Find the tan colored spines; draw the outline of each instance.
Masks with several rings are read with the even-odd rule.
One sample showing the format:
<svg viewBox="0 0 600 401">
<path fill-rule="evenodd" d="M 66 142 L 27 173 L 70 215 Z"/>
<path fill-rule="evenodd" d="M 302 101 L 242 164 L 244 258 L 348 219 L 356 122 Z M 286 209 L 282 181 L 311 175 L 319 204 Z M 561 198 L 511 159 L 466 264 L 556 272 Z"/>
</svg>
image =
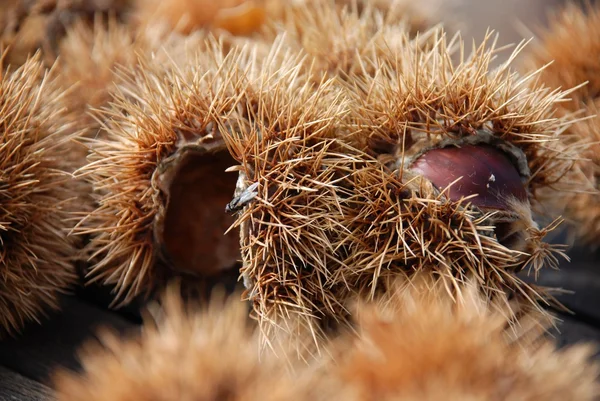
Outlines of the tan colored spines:
<svg viewBox="0 0 600 401">
<path fill-rule="evenodd" d="M 544 67 L 540 74 L 540 78 L 548 87 L 567 89 L 575 87 L 587 82 L 587 84 L 573 93 L 572 98 L 578 100 L 574 102 L 566 102 L 562 105 L 576 112 L 581 106 L 581 101 L 585 103 L 596 98 L 600 95 L 600 67 L 595 61 L 594 56 L 600 54 L 600 7 L 588 3 L 585 7 L 574 3 L 569 3 L 553 12 L 549 19 L 547 27 L 539 32 L 538 37 L 528 49 L 522 60 L 523 69 L 534 70 Z"/>
<path fill-rule="evenodd" d="M 491 302 L 480 294 L 479 284 L 469 280 L 458 285 L 460 296 L 448 288 L 445 282 L 427 274 L 418 274 L 410 279 L 397 279 L 388 294 L 378 300 L 378 304 L 362 304 L 356 315 L 358 334 L 347 335 L 336 342 L 334 356 L 337 363 L 333 370 L 343 387 L 354 395 L 354 400 L 492 400 L 596 400 L 600 393 L 598 379 L 600 371 L 598 363 L 591 361 L 594 349 L 589 345 L 579 345 L 558 351 L 553 342 L 542 335 L 548 323 L 547 317 L 536 313 L 522 313 L 516 323 L 507 319 L 505 306 L 507 299 L 499 303 Z"/>
<path fill-rule="evenodd" d="M 58 86 L 52 72 L 46 73 L 38 55 L 14 70 L 10 68 L 0 73 L 0 302 L 0 332 L 16 333 L 26 322 L 38 320 L 47 310 L 58 308 L 58 299 L 76 279 L 73 263 L 75 252 L 74 242 L 67 238 L 71 216 L 72 199 L 77 195 L 75 183 L 66 171 L 73 168 L 65 163 L 71 137 L 66 112 L 62 107 L 61 98 L 65 96 Z"/>
<path fill-rule="evenodd" d="M 497 51 L 491 34 L 467 56 L 462 39 L 448 41 L 443 30 L 434 29 L 436 47 L 424 50 L 415 42 L 404 36 L 401 51 L 377 55 L 375 60 L 365 59 L 365 63 L 369 62 L 379 67 L 373 77 L 358 76 L 349 86 L 353 86 L 358 102 L 356 111 L 363 116 L 356 120 L 364 130 L 373 129 L 373 133 L 367 135 L 370 149 L 378 156 L 386 154 L 400 154 L 404 137 L 404 150 L 408 156 L 414 152 L 411 146 L 420 150 L 450 137 L 457 138 L 476 135 L 478 130 L 483 130 L 522 149 L 528 159 L 531 177 L 528 183 L 531 192 L 556 182 L 572 161 L 563 157 L 553 161 L 558 152 L 543 145 L 561 141 L 560 135 L 573 122 L 558 115 L 557 110 L 570 92 L 550 91 L 546 86 L 527 87 L 537 73 L 520 76 L 512 69 L 513 60 L 522 50 L 522 46 L 518 47 L 504 64 L 494 69 L 491 64 Z M 459 54 L 461 61 L 453 62 L 452 56 Z"/>
<path fill-rule="evenodd" d="M 489 215 L 469 206 L 469 200 L 453 201 L 447 199 L 447 192 L 436 190 L 430 182 L 409 171 L 404 171 L 402 177 L 379 165 L 369 165 L 354 172 L 352 194 L 344 201 L 346 206 L 343 225 L 347 232 L 335 245 L 336 249 L 347 249 L 343 262 L 331 281 L 346 284 L 365 299 L 372 299 L 387 291 L 389 280 L 406 275 L 426 273 L 437 276 L 450 288 L 460 288 L 459 283 L 471 279 L 479 284 L 481 292 L 491 299 L 507 292 L 514 292 L 519 299 L 541 301 L 544 296 L 515 276 L 514 272 L 523 267 L 523 255 L 500 244 L 493 235 L 493 220 Z"/>
<path fill-rule="evenodd" d="M 599 245 L 598 238 L 600 234 L 600 181 L 598 177 L 600 173 L 600 119 L 597 115 L 600 104 L 600 68 L 596 60 L 600 54 L 600 41 L 598 37 L 600 21 L 600 7 L 588 3 L 584 6 L 569 3 L 556 11 L 551 17 L 548 26 L 540 32 L 537 39 L 523 56 L 521 62 L 521 69 L 542 69 L 539 75 L 540 81 L 552 88 L 568 89 L 578 87 L 570 96 L 570 101 L 562 102 L 560 112 L 565 115 L 573 114 L 580 120 L 570 127 L 566 134 L 569 141 L 583 149 L 581 158 L 577 163 L 578 171 L 571 172 L 566 180 L 572 180 L 573 175 L 583 173 L 589 181 L 586 186 L 578 182 L 562 194 L 548 193 L 545 204 L 556 213 L 563 213 L 572 226 L 571 231 L 577 241 L 594 248 Z"/>
<path fill-rule="evenodd" d="M 94 111 L 105 107 L 111 98 L 111 92 L 116 92 L 126 78 L 140 69 L 140 63 L 151 58 L 156 66 L 162 63 L 165 67 L 165 74 L 171 69 L 191 63 L 196 55 L 208 46 L 207 42 L 214 41 L 215 36 L 206 31 L 197 31 L 183 35 L 159 24 L 150 23 L 138 26 L 132 23 L 124 23 L 115 18 L 97 16 L 92 25 L 85 21 L 78 21 L 68 28 L 59 48 L 60 55 L 59 66 L 62 83 L 66 88 L 74 87 L 69 93 L 67 108 L 77 111 L 77 121 L 82 128 L 96 136 L 99 126 L 99 115 Z M 219 35 L 219 39 L 224 54 L 236 45 L 245 46 L 249 40 L 242 42 L 230 35 Z"/>
<path fill-rule="evenodd" d="M 90 280 L 116 286 L 116 302 L 127 302 L 137 295 L 150 293 L 174 275 L 186 275 L 191 283 L 194 277 L 213 274 L 234 265 L 239 257 L 239 241 L 234 234 L 223 235 L 234 219 L 223 212 L 235 188 L 236 176 L 223 172 L 234 163 L 226 149 L 217 126 L 218 120 L 226 118 L 236 104 L 235 82 L 241 74 L 244 64 L 238 51 L 224 57 L 221 45 L 205 47 L 190 63 L 178 66 L 162 58 L 146 59 L 136 70 L 123 72 L 122 86 L 113 95 L 111 105 L 103 110 L 100 117 L 105 135 L 89 139 L 90 152 L 89 161 L 78 173 L 93 186 L 96 209 L 82 218 L 74 232 L 78 234 L 91 236 L 89 247 L 91 267 L 89 274 Z"/>
<path fill-rule="evenodd" d="M 405 37 L 405 44 L 400 52 L 377 57 L 373 63 L 379 67 L 373 76 L 356 76 L 354 80 L 348 80 L 351 94 L 355 100 L 355 122 L 359 130 L 353 140 L 388 167 L 402 176 L 404 171 L 412 171 L 418 158 L 437 147 L 476 145 L 494 146 L 509 158 L 522 183 L 522 199 L 515 202 L 503 198 L 499 209 L 485 207 L 485 212 L 494 212 L 497 219 L 509 217 L 511 228 L 515 236 L 506 247 L 522 252 L 521 263 L 536 260 L 536 267 L 540 267 L 539 258 L 550 250 L 540 242 L 548 229 L 540 229 L 532 219 L 532 208 L 537 208 L 537 196 L 541 190 L 562 185 L 561 180 L 580 155 L 561 135 L 572 121 L 557 115 L 559 104 L 567 96 L 567 92 L 551 91 L 542 86 L 528 87 L 535 74 L 520 77 L 511 70 L 511 63 L 520 48 L 510 57 L 508 62 L 493 70 L 490 65 L 495 53 L 494 44 L 486 40 L 466 59 L 461 39 L 447 43 L 442 30 L 436 32 L 436 46 L 425 50 Z M 457 63 L 452 63 L 453 47 L 459 50 L 462 60 Z"/>
<path fill-rule="evenodd" d="M 76 22 L 68 29 L 59 49 L 61 55 L 58 64 L 62 85 L 69 90 L 66 107 L 72 110 L 77 128 L 85 130 L 88 136 L 102 135 L 102 119 L 98 110 L 106 107 L 111 99 L 111 94 L 119 91 L 119 87 L 125 85 L 128 77 L 141 69 L 140 64 L 151 59 L 153 64 L 165 66 L 163 74 L 181 65 L 192 62 L 195 55 L 207 47 L 206 42 L 211 37 L 205 32 L 197 32 L 183 36 L 157 25 L 138 27 L 123 23 L 114 18 L 103 18 L 97 17 L 92 25 L 81 21 Z"/>
<path fill-rule="evenodd" d="M 173 290 L 165 296 L 164 309 L 156 323 L 148 322 L 144 325 L 140 336 L 123 340 L 121 336 L 106 332 L 101 338 L 101 344 L 89 344 L 81 354 L 83 374 L 62 371 L 55 375 L 54 383 L 59 401 L 80 401 L 182 400 L 191 399 L 200 401 L 241 400 L 314 400 L 325 399 L 329 389 L 318 385 L 318 377 L 308 366 L 299 366 L 295 370 L 292 357 L 288 358 L 281 354 L 277 357 L 270 353 L 260 354 L 256 328 L 249 323 L 247 315 L 247 304 L 233 298 L 225 299 L 214 296 L 209 305 L 195 311 L 185 306 Z"/>
<path fill-rule="evenodd" d="M 397 51 L 396 46 L 402 44 L 394 39 L 406 36 L 421 36 L 419 42 L 423 44 L 427 43 L 429 30 L 419 25 L 419 31 L 414 30 L 413 21 L 414 14 L 398 4 L 394 9 L 388 9 L 382 5 L 378 6 L 369 1 L 361 1 L 308 0 L 296 2 L 284 3 L 278 13 L 271 9 L 272 17 L 268 26 L 263 33 L 265 38 L 275 37 L 285 31 L 288 46 L 305 52 L 314 59 L 318 71 L 327 76 L 338 76 L 343 78 L 352 73 L 360 73 L 373 70 L 374 66 L 362 62 L 368 54 Z"/>
<path fill-rule="evenodd" d="M 341 122 L 349 110 L 334 79 L 324 79 L 315 85 L 308 57 L 279 51 L 285 40 L 281 37 L 263 63 L 253 64 L 240 90 L 243 94 L 241 112 L 237 114 L 236 127 L 225 136 L 229 151 L 240 164 L 240 190 L 256 185 L 257 196 L 247 204 L 237 217 L 236 226 L 240 228 L 243 263 L 241 271 L 247 289 L 247 296 L 254 304 L 254 310 L 267 336 L 283 320 L 286 325 L 291 315 L 293 324 L 309 325 L 317 338 L 322 334 L 312 317 L 323 318 L 344 319 L 344 307 L 334 291 L 344 292 L 343 288 L 331 289 L 329 281 L 339 262 L 333 239 L 346 231 L 340 224 L 345 209 L 340 199 L 349 196 L 349 178 L 357 167 L 365 164 L 360 153 L 338 138 Z M 295 331 L 294 326 L 288 326 L 288 331 Z"/>
</svg>

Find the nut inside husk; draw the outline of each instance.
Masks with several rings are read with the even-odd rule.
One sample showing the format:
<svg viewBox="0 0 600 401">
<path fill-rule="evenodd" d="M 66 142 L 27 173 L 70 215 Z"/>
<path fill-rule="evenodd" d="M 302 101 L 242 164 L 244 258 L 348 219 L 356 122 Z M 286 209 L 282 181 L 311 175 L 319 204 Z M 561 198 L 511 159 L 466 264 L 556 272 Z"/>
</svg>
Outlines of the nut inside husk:
<svg viewBox="0 0 600 401">
<path fill-rule="evenodd" d="M 478 135 L 461 140 L 445 140 L 438 146 L 421 152 L 408 163 L 410 170 L 423 176 L 432 182 L 435 187 L 446 192 L 447 197 L 454 202 L 466 197 L 471 205 L 485 212 L 493 213 L 491 218 L 495 227 L 494 232 L 499 242 L 511 249 L 524 250 L 526 238 L 521 231 L 531 227 L 537 227 L 531 217 L 526 181 L 530 175 L 526 157 L 522 151 L 514 146 L 482 132 Z"/>
<path fill-rule="evenodd" d="M 221 141 L 208 144 L 188 145 L 180 149 L 172 156 L 164 161 L 155 173 L 154 181 L 164 197 L 163 209 L 155 218 L 155 241 L 160 245 L 163 257 L 171 268 L 180 273 L 188 273 L 196 275 L 213 275 L 233 266 L 240 257 L 238 233 L 234 231 L 224 234 L 234 221 L 233 217 L 223 212 L 224 207 L 230 200 L 232 188 L 236 186 L 236 177 L 224 171 L 234 162 L 224 147 Z"/>
</svg>

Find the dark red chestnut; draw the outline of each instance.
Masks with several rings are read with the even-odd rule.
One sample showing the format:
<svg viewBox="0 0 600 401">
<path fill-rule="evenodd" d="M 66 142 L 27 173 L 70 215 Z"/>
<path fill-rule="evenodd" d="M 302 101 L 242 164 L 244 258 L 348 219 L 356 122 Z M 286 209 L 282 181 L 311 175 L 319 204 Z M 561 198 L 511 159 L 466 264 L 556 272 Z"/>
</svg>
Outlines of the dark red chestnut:
<svg viewBox="0 0 600 401">
<path fill-rule="evenodd" d="M 469 200 L 473 205 L 486 209 L 490 208 L 504 210 L 509 208 L 508 199 L 513 197 L 524 202 L 528 197 L 518 170 L 504 152 L 490 145 L 484 144 L 464 144 L 459 147 L 453 146 L 432 149 L 424 153 L 413 162 L 410 168 L 428 179 L 439 189 L 443 189 L 456 180 L 463 177 L 449 189 L 449 199 L 456 200 L 474 194 L 479 195 Z"/>
</svg>

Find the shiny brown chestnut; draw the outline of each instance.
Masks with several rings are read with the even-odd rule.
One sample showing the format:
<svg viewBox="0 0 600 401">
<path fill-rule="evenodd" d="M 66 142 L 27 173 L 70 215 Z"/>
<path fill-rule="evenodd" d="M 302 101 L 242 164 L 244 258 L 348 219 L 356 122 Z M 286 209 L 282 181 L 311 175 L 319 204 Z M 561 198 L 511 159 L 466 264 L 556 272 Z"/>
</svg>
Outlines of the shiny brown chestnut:
<svg viewBox="0 0 600 401">
<path fill-rule="evenodd" d="M 472 195 L 478 195 L 469 200 L 473 205 L 485 209 L 494 209 L 505 210 L 509 209 L 509 200 L 515 198 L 522 201 L 527 201 L 527 193 L 518 170 L 505 153 L 492 145 L 483 144 L 464 144 L 460 146 L 450 146 L 428 150 L 416 159 L 409 168 L 428 179 L 439 189 L 443 189 L 458 179 L 449 189 L 448 195 L 451 200 L 455 200 Z"/>
</svg>

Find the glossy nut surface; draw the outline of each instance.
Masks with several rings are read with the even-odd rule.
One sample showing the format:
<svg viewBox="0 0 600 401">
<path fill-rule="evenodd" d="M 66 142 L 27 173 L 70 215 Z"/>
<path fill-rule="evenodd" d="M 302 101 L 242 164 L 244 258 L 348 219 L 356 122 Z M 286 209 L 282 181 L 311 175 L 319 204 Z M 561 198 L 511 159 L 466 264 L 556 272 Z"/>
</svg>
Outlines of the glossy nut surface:
<svg viewBox="0 0 600 401">
<path fill-rule="evenodd" d="M 504 210 L 508 209 L 507 199 L 511 196 L 523 201 L 527 199 L 527 194 L 518 172 L 507 156 L 501 151 L 489 145 L 481 144 L 477 145 L 464 145 L 460 147 L 449 147 L 433 149 L 425 153 L 413 162 L 410 168 L 428 179 L 439 189 L 444 189 L 458 178 L 463 177 L 449 189 L 449 197 L 453 200 L 458 200 L 462 197 L 476 194 L 479 195 L 470 201 L 475 205 L 482 208 L 490 208 Z"/>
</svg>

